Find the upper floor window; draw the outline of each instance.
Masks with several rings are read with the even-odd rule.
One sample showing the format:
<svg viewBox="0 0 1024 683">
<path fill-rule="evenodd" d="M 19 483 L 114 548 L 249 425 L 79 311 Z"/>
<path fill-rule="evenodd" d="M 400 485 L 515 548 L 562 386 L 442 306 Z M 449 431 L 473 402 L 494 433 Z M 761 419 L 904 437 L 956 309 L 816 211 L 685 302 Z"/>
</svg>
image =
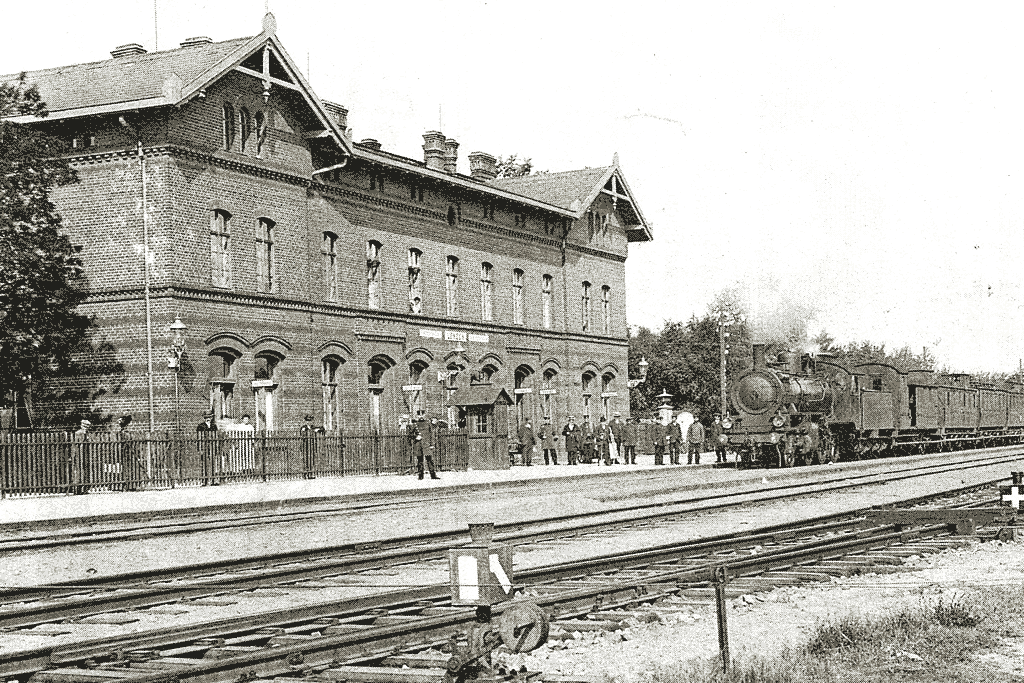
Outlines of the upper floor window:
<svg viewBox="0 0 1024 683">
<path fill-rule="evenodd" d="M 523 291 L 525 275 L 523 270 L 519 269 L 513 269 L 512 290 L 513 318 L 513 323 L 521 325 L 524 324 L 524 314 Z"/>
<path fill-rule="evenodd" d="M 603 330 L 604 334 L 609 334 L 611 329 L 611 319 L 610 296 L 610 287 L 606 285 L 602 287 L 602 310 Z"/>
<path fill-rule="evenodd" d="M 545 328 L 552 328 L 552 299 L 553 277 L 547 274 L 543 276 L 542 293 L 542 304 L 543 324 Z"/>
<path fill-rule="evenodd" d="M 210 223 L 211 263 L 211 277 L 213 286 L 230 287 L 232 282 L 231 273 L 231 266 L 230 213 L 220 209 L 212 211 Z"/>
<path fill-rule="evenodd" d="M 409 249 L 408 256 L 408 275 L 409 297 L 409 309 L 411 313 L 418 314 L 422 314 L 422 276 L 421 267 L 422 253 L 419 249 Z"/>
<path fill-rule="evenodd" d="M 485 321 L 493 321 L 492 295 L 493 291 L 492 274 L 493 267 L 490 263 L 484 262 L 481 265 L 481 307 L 482 319 Z"/>
<path fill-rule="evenodd" d="M 585 281 L 582 283 L 581 304 L 581 325 L 583 331 L 589 331 L 591 320 L 591 283 Z"/>
<path fill-rule="evenodd" d="M 236 127 L 235 118 L 235 112 L 233 106 L 229 103 L 225 103 L 222 110 L 223 142 L 224 149 L 230 151 L 233 147 L 235 136 Z"/>
<path fill-rule="evenodd" d="M 275 268 L 274 234 L 276 225 L 273 221 L 267 218 L 260 218 L 258 222 L 256 240 L 257 292 L 272 292 L 276 289 Z"/>
<path fill-rule="evenodd" d="M 252 121 L 251 115 L 245 107 L 239 108 L 239 135 L 240 151 L 244 153 L 251 149 Z"/>
<path fill-rule="evenodd" d="M 331 301 L 336 301 L 338 293 L 337 245 L 338 236 L 331 232 L 324 232 L 322 238 L 322 252 L 326 294 L 327 299 Z"/>
<path fill-rule="evenodd" d="M 262 154 L 266 141 L 266 137 L 268 128 L 266 115 L 262 111 L 255 113 L 256 153 L 258 156 Z"/>
<path fill-rule="evenodd" d="M 381 304 L 380 291 L 381 286 L 380 259 L 380 251 L 382 246 L 379 242 L 371 240 L 367 242 L 366 251 L 366 273 L 368 297 L 368 307 L 373 308 L 379 308 Z"/>
<path fill-rule="evenodd" d="M 448 316 L 459 316 L 458 297 L 459 258 L 450 255 L 446 259 L 446 311 Z"/>
</svg>

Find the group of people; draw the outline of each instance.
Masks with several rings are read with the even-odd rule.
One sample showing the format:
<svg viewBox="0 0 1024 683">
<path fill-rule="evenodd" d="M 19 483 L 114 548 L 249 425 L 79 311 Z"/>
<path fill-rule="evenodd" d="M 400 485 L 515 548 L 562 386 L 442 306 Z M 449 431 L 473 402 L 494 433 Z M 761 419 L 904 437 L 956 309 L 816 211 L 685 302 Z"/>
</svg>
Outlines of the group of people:
<svg viewBox="0 0 1024 683">
<path fill-rule="evenodd" d="M 711 429 L 707 431 L 699 420 L 693 419 L 684 429 L 684 413 L 680 413 L 675 418 L 655 425 L 653 434 L 655 465 L 664 465 L 665 453 L 669 454 L 669 464 L 680 465 L 683 452 L 687 455 L 687 464 L 700 464 L 700 458 L 709 436 L 716 454 L 716 463 L 723 463 L 727 461 L 725 445 L 719 441 L 723 431 L 721 415 L 716 413 Z"/>
<path fill-rule="evenodd" d="M 589 464 L 595 461 L 608 465 L 621 464 L 636 464 L 637 428 L 630 418 L 623 420 L 620 413 L 615 412 L 611 421 L 602 416 L 596 428 L 585 418 L 582 425 L 576 424 L 573 416 L 568 416 L 568 422 L 561 431 L 568 465 Z M 534 433 L 530 419 L 526 420 L 518 431 L 517 438 L 520 448 L 521 465 L 531 466 L 534 455 L 543 450 L 544 465 L 558 465 L 558 434 L 555 428 L 549 421 L 545 421 L 538 433 Z"/>
</svg>

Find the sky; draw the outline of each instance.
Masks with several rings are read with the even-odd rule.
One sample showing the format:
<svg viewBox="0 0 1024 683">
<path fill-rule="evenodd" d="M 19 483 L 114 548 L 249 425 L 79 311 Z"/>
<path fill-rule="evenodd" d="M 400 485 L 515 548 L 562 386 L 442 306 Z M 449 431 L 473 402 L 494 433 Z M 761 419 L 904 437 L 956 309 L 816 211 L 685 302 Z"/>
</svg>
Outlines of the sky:
<svg viewBox="0 0 1024 683">
<path fill-rule="evenodd" d="M 844 342 L 867 340 L 893 347 L 927 348 L 940 365 L 959 371 L 1015 372 L 1024 353 L 1024 294 L 1018 254 L 1024 253 L 1024 102 L 1018 45 L 1024 14 L 1011 2 L 968 5 L 878 2 L 561 2 L 554 0 L 334 3 L 305 0 L 156 0 L 156 35 L 153 0 L 52 1 L 5 7 L 6 34 L 0 44 L 0 74 L 106 59 L 113 47 L 132 42 L 168 50 L 192 35 L 221 40 L 257 34 L 266 8 L 277 17 L 278 35 L 320 98 L 345 104 L 355 139 L 376 138 L 389 151 L 422 159 L 422 133 L 437 129 L 460 142 L 459 171 L 467 172 L 470 151 L 530 157 L 538 170 L 558 171 L 610 165 L 614 153 L 654 236 L 654 242 L 631 245 L 626 270 L 628 323 L 653 329 L 707 313 L 716 296 L 731 288 L 740 292 L 757 335 L 767 335 L 798 318 Z"/>
</svg>

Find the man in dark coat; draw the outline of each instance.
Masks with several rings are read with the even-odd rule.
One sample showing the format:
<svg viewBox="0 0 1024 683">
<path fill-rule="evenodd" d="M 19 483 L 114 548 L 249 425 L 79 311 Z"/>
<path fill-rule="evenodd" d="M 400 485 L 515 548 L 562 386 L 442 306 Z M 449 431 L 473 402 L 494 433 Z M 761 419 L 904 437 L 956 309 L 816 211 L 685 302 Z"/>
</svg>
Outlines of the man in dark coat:
<svg viewBox="0 0 1024 683">
<path fill-rule="evenodd" d="M 582 444 L 582 431 L 579 426 L 575 424 L 573 416 L 568 416 L 568 422 L 562 430 L 569 465 L 577 465 L 580 455 L 580 451 Z"/>
<path fill-rule="evenodd" d="M 440 479 L 436 473 L 433 458 L 435 450 L 436 430 L 436 425 L 427 421 L 422 413 L 417 416 L 416 423 L 412 425 L 411 438 L 413 442 L 413 450 L 417 460 L 417 470 L 420 481 L 424 478 L 424 459 L 431 479 Z"/>
<path fill-rule="evenodd" d="M 133 491 L 140 485 L 143 475 L 138 449 L 129 431 L 133 416 L 129 413 L 125 413 L 118 419 L 117 428 L 119 470 L 121 482 L 119 487 L 123 490 Z"/>
<path fill-rule="evenodd" d="M 709 435 L 716 453 L 716 463 L 722 463 L 726 462 L 726 446 L 721 441 L 721 437 L 724 432 L 722 425 L 721 415 L 716 414 L 712 425 L 709 431 Z"/>
<path fill-rule="evenodd" d="M 532 466 L 532 457 L 537 447 L 536 445 L 537 441 L 532 428 L 531 422 L 526 420 L 518 433 L 518 440 L 521 445 L 522 451 L 521 457 L 523 466 Z"/>
<path fill-rule="evenodd" d="M 541 446 L 544 452 L 544 459 L 545 465 L 551 464 L 557 466 L 557 437 L 553 428 L 549 421 L 545 421 L 541 427 L 539 435 Z"/>
<path fill-rule="evenodd" d="M 327 432 L 324 428 L 314 426 L 314 417 L 311 413 L 304 416 L 304 423 L 299 431 L 302 442 L 303 468 L 303 477 L 307 479 L 314 479 L 317 465 L 317 454 L 319 447 L 318 437 L 322 436 Z"/>
<path fill-rule="evenodd" d="M 586 464 L 592 463 L 594 459 L 595 441 L 595 432 L 593 427 L 589 420 L 589 416 L 585 416 L 582 428 L 582 461 Z"/>
<path fill-rule="evenodd" d="M 203 485 L 219 485 L 220 481 L 215 479 L 217 473 L 220 468 L 218 432 L 213 410 L 209 410 L 203 414 L 203 421 L 196 426 L 197 440 L 197 447 L 202 469 Z"/>
<path fill-rule="evenodd" d="M 680 451 L 683 438 L 681 426 L 677 420 L 673 419 L 669 423 L 667 427 L 669 436 L 668 445 L 670 453 L 670 463 L 677 465 L 681 463 L 680 456 Z"/>
<path fill-rule="evenodd" d="M 625 464 L 636 464 L 637 426 L 633 423 L 632 418 L 627 418 L 622 428 L 622 438 L 620 444 L 621 451 Z"/>
<path fill-rule="evenodd" d="M 687 434 L 688 448 L 688 464 L 699 464 L 700 455 L 703 449 L 705 438 L 705 430 L 699 419 L 695 419 L 693 423 L 689 426 Z"/>
<path fill-rule="evenodd" d="M 666 448 L 669 444 L 670 438 L 668 425 L 664 423 L 655 423 L 651 431 L 654 444 L 654 465 L 664 465 L 664 456 Z"/>
</svg>

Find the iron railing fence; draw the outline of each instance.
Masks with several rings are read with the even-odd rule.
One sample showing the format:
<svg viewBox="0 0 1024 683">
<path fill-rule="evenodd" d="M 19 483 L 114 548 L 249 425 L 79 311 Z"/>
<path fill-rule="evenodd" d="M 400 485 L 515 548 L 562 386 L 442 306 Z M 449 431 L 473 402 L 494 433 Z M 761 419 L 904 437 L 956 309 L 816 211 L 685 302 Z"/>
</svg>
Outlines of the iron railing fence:
<svg viewBox="0 0 1024 683">
<path fill-rule="evenodd" d="M 91 491 L 117 491 L 308 478 L 412 473 L 416 468 L 415 452 L 406 432 L 354 434 L 317 434 L 309 436 L 271 432 L 224 431 L 177 436 L 174 432 L 73 434 L 69 433 L 15 433 L 0 435 L 0 497 L 53 494 L 79 494 Z M 445 429 L 437 431 L 434 459 L 435 468 L 442 471 L 466 471 L 469 458 L 466 430 Z"/>
</svg>

